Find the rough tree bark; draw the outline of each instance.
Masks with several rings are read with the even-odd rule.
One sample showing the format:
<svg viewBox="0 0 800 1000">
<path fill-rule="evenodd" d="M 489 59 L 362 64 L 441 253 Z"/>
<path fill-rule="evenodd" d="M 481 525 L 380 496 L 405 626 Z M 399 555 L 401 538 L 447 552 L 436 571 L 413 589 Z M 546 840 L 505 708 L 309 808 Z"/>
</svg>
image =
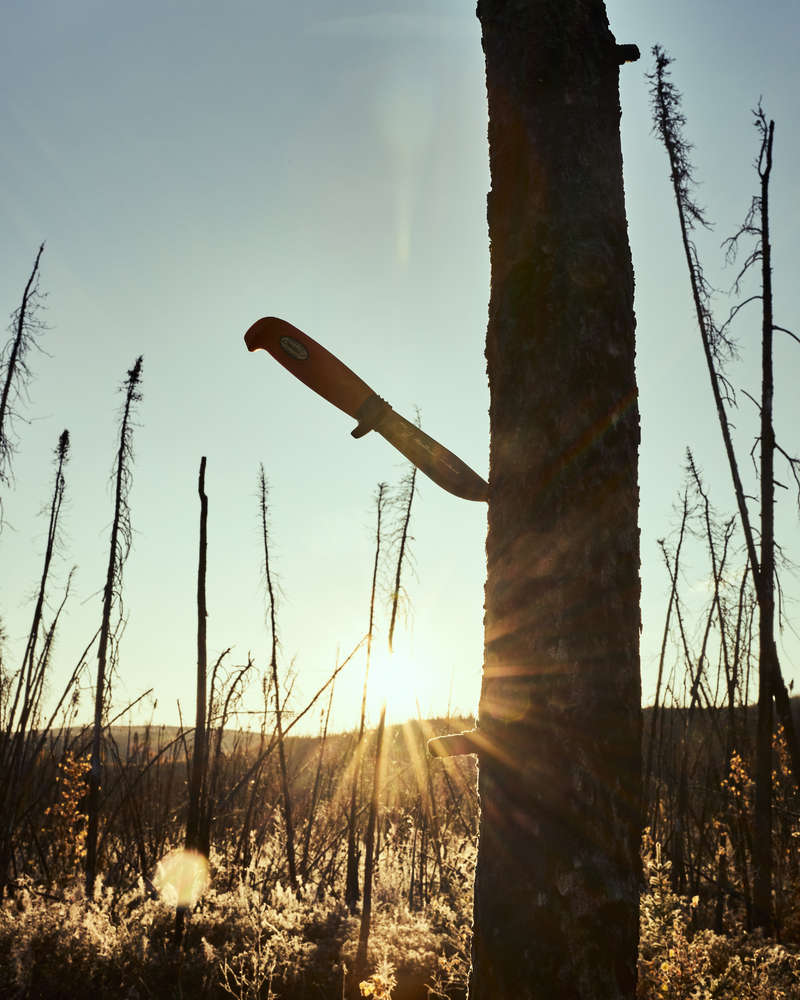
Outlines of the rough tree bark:
<svg viewBox="0 0 800 1000">
<path fill-rule="evenodd" d="M 625 217 L 619 125 L 618 66 L 635 47 L 617 48 L 601 0 L 479 0 L 489 104 L 491 293 L 486 351 L 490 389 L 491 448 L 484 667 L 479 716 L 481 822 L 475 885 L 474 929 L 470 993 L 472 1000 L 634 998 L 638 929 L 641 756 L 637 447 L 639 432 L 634 365 L 633 277 Z"/>
</svg>

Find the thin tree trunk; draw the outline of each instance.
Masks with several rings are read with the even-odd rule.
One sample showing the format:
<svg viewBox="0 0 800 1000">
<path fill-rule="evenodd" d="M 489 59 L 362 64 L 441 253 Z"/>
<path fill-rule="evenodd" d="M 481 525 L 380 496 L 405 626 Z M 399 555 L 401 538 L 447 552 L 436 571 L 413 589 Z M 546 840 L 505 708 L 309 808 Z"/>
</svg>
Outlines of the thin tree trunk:
<svg viewBox="0 0 800 1000">
<path fill-rule="evenodd" d="M 197 596 L 197 662 L 196 685 L 196 714 L 189 794 L 189 800 L 185 847 L 191 850 L 200 849 L 199 829 L 200 825 L 202 791 L 207 772 L 206 711 L 207 685 L 207 617 L 206 588 L 208 499 L 205 490 L 206 456 L 201 458 L 198 480 L 198 493 L 200 500 L 200 515 Z"/>
<path fill-rule="evenodd" d="M 746 627 L 745 616 L 745 598 L 748 584 L 750 580 L 750 568 L 748 563 L 744 568 L 739 587 L 737 605 L 736 627 L 734 636 L 730 675 L 727 679 L 727 732 L 725 762 L 726 770 L 729 766 L 733 752 L 737 749 L 739 740 L 738 735 L 736 704 L 737 687 L 741 691 L 742 681 L 742 670 L 741 663 L 743 642 L 742 631 Z"/>
<path fill-rule="evenodd" d="M 759 601 L 759 683 L 755 783 L 755 816 L 753 916 L 755 925 L 769 931 L 772 926 L 772 826 L 773 715 L 772 698 L 778 676 L 772 659 L 775 647 L 774 624 L 775 601 L 774 596 L 775 565 L 774 518 L 774 463 L 775 437 L 773 423 L 773 401 L 774 387 L 772 353 L 773 329 L 771 251 L 769 232 L 769 182 L 772 165 L 774 122 L 770 122 L 764 133 L 759 163 L 761 186 L 760 215 L 760 232 L 762 275 L 762 376 L 760 450 L 761 583 Z"/>
<path fill-rule="evenodd" d="M 491 442 L 484 669 L 479 712 L 481 820 L 475 892 L 470 1000 L 545 998 L 632 1000 L 636 990 L 641 830 L 641 691 L 639 675 L 639 581 L 637 457 L 639 430 L 634 364 L 633 276 L 626 227 L 619 128 L 619 53 L 601 0 L 478 0 L 486 62 L 492 187 L 488 202 L 492 281 L 487 340 Z"/>
<path fill-rule="evenodd" d="M 269 562 L 267 503 L 267 485 L 263 465 L 260 469 L 260 503 L 265 564 L 265 575 L 269 600 L 269 615 L 271 638 L 271 649 L 270 666 L 275 704 L 277 738 L 281 779 L 288 868 L 291 888 L 296 892 L 298 888 L 295 854 L 291 796 L 285 750 L 282 720 L 282 708 L 277 663 L 277 633 L 275 599 Z"/>
<path fill-rule="evenodd" d="M 659 47 L 655 47 L 656 71 L 651 75 L 655 122 L 661 134 L 669 159 L 682 239 L 689 272 L 693 299 L 716 410 L 732 479 L 755 589 L 760 609 L 769 598 L 765 591 L 765 575 L 758 556 L 748 508 L 733 444 L 723 398 L 723 389 L 727 384 L 716 362 L 724 342 L 720 331 L 714 325 L 708 300 L 708 290 L 690 233 L 696 221 L 705 224 L 702 211 L 691 201 L 688 188 L 692 181 L 692 168 L 688 161 L 689 148 L 681 134 L 680 94 L 668 79 L 668 68 L 671 61 Z M 800 747 L 795 730 L 788 693 L 781 671 L 775 641 L 769 646 L 763 646 L 764 658 L 763 664 L 774 697 L 778 716 L 784 729 L 792 761 L 792 769 L 796 783 L 800 783 Z M 767 287 L 761 289 L 766 299 Z M 774 326 L 770 323 L 770 338 Z M 769 292 L 771 299 L 771 270 Z"/>
<path fill-rule="evenodd" d="M 388 639 L 389 651 L 393 650 L 393 640 L 399 601 L 401 594 L 403 565 L 407 555 L 407 547 L 409 539 L 409 527 L 413 501 L 415 493 L 417 467 L 412 465 L 410 473 L 403 483 L 407 491 L 406 495 L 399 498 L 402 505 L 402 518 L 397 537 L 398 545 L 398 557 L 394 581 Z"/>
<path fill-rule="evenodd" d="M 109 550 L 109 557 L 104 592 L 98 655 L 93 732 L 88 787 L 86 858 L 86 891 L 89 898 L 93 897 L 97 868 L 97 852 L 101 779 L 101 749 L 102 723 L 105 705 L 109 646 L 112 640 L 111 615 L 114 602 L 119 596 L 122 568 L 130 548 L 131 540 L 127 497 L 130 483 L 132 407 L 141 397 L 137 389 L 141 379 L 142 357 L 140 356 L 129 371 L 124 385 L 125 393 L 119 443 L 116 460 L 114 512 Z"/>
<path fill-rule="evenodd" d="M 56 452 L 56 477 L 50 508 L 47 539 L 43 568 L 30 630 L 18 676 L 13 701 L 0 715 L 5 725 L 0 741 L 0 798 L 3 829 L 0 845 L 0 890 L 6 885 L 15 829 L 18 821 L 18 805 L 24 792 L 26 772 L 40 749 L 49 726 L 40 734 L 29 728 L 36 725 L 48 656 L 49 643 L 58 617 L 54 620 L 44 651 L 37 660 L 36 649 L 41 630 L 51 564 L 58 536 L 59 521 L 65 490 L 64 467 L 68 459 L 69 445 L 69 433 L 65 429 L 60 436 Z M 31 754 L 31 736 L 39 742 Z"/>
<path fill-rule="evenodd" d="M 197 593 L 197 662 L 196 685 L 196 715 L 189 786 L 189 797 L 185 844 L 187 851 L 201 851 L 208 856 L 208 845 L 201 844 L 200 819 L 203 812 L 202 803 L 202 793 L 207 773 L 206 707 L 207 685 L 207 652 L 206 633 L 207 619 L 206 588 L 208 500 L 205 489 L 206 456 L 202 456 L 200 464 L 198 479 L 198 492 L 200 500 L 200 518 Z M 182 937 L 186 907 L 179 905 L 176 910 L 175 934 L 178 940 Z"/>
<path fill-rule="evenodd" d="M 357 795 L 360 781 L 366 718 L 366 705 L 374 628 L 374 614 L 379 562 L 382 544 L 382 519 L 385 500 L 386 483 L 378 483 L 376 497 L 376 519 L 375 552 L 370 597 L 365 670 L 362 692 L 359 730 L 358 739 L 354 750 L 353 767 L 347 829 L 348 835 L 345 892 L 345 901 L 351 913 L 355 912 L 359 897 L 358 872 L 358 855 L 356 829 Z"/>
<path fill-rule="evenodd" d="M 27 722 L 36 706 L 36 699 L 32 697 L 36 683 L 36 648 L 40 634 L 50 568 L 56 542 L 58 523 L 65 487 L 63 468 L 68 456 L 69 446 L 69 433 L 65 429 L 60 436 L 56 452 L 57 466 L 55 485 L 50 510 L 47 540 L 42 574 L 30 630 L 18 677 L 14 700 L 8 715 L 9 721 L 15 720 L 18 706 L 20 710 L 19 719 L 16 725 L 18 733 L 23 736 L 27 727 Z M 23 694 L 21 706 L 18 698 Z"/>
</svg>

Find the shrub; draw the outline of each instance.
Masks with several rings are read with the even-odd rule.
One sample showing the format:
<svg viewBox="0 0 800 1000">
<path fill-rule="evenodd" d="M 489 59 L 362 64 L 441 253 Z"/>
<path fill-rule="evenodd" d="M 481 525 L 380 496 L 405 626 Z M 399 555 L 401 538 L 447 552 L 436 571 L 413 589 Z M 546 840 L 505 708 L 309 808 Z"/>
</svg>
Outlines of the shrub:
<svg viewBox="0 0 800 1000">
<path fill-rule="evenodd" d="M 642 1000 L 792 1000 L 800 995 L 800 957 L 781 945 L 765 941 L 760 934 L 749 934 L 740 928 L 727 935 L 719 935 L 708 929 L 692 931 L 693 911 L 698 902 L 697 897 L 687 900 L 675 894 L 671 887 L 670 862 L 662 858 L 659 844 L 645 854 L 644 860 L 649 889 L 642 898 L 638 996 Z"/>
</svg>

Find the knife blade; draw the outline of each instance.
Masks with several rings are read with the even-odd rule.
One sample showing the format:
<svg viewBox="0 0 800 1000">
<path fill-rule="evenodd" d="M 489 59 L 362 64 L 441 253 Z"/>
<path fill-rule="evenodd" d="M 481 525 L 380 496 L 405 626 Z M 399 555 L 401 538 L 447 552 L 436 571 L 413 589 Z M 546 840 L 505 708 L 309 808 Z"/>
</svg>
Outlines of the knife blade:
<svg viewBox="0 0 800 1000">
<path fill-rule="evenodd" d="M 353 437 L 360 437 L 374 429 L 433 481 L 450 493 L 467 500 L 488 501 L 489 487 L 485 480 L 455 455 L 412 423 L 397 413 L 358 376 L 334 355 L 308 335 L 286 321 L 275 317 L 266 317 L 256 321 L 243 336 L 249 351 L 264 349 L 293 375 L 332 404 L 358 421 L 357 427 L 351 432 Z"/>
</svg>

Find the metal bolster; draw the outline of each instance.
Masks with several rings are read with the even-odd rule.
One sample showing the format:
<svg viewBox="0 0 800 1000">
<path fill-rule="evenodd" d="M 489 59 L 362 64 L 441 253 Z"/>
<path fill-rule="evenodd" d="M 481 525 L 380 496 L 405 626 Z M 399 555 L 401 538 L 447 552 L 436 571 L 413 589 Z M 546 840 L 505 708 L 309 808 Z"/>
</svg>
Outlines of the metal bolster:
<svg viewBox="0 0 800 1000">
<path fill-rule="evenodd" d="M 364 401 L 355 414 L 358 424 L 351 432 L 353 438 L 360 438 L 376 427 L 386 412 L 391 409 L 390 404 L 374 393 Z"/>
</svg>

